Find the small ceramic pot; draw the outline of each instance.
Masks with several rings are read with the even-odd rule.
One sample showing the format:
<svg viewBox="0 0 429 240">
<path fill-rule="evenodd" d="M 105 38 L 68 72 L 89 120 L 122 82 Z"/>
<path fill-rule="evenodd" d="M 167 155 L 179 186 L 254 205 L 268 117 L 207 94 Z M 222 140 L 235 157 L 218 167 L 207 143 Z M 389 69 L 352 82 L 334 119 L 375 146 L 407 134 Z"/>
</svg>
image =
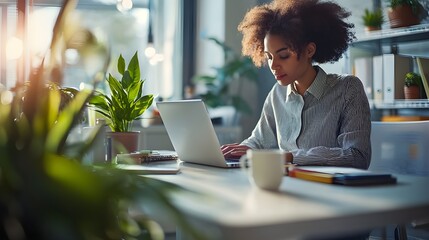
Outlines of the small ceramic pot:
<svg viewBox="0 0 429 240">
<path fill-rule="evenodd" d="M 420 99 L 420 88 L 418 86 L 414 86 L 415 85 L 411 86 L 408 86 L 410 87 L 404 86 L 404 91 L 405 99 Z"/>
<path fill-rule="evenodd" d="M 108 138 L 108 143 L 110 143 L 110 154 L 108 149 L 108 159 L 115 159 L 117 154 L 122 153 L 128 153 L 135 152 L 139 150 L 140 141 L 139 140 L 140 132 L 138 131 L 135 131 L 131 132 L 107 132 L 106 135 L 107 140 Z"/>
</svg>

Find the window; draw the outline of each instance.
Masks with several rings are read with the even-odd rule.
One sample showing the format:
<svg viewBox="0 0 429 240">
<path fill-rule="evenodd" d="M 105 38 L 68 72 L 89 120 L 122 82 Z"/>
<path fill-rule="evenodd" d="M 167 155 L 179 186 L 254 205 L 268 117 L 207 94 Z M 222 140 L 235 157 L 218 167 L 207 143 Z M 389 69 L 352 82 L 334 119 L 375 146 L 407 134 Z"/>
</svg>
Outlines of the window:
<svg viewBox="0 0 429 240">
<path fill-rule="evenodd" d="M 81 31 L 76 34 L 65 55 L 63 85 L 79 88 L 83 84 L 89 84 L 94 74 L 102 68 L 104 60 L 110 55 L 111 61 L 107 72 L 116 75 L 116 61 L 120 53 L 127 61 L 138 50 L 142 77 L 146 80 L 145 90 L 149 93 L 153 93 L 165 98 L 180 98 L 182 94 L 182 13 L 181 0 L 133 0 L 134 5 L 130 10 L 122 12 L 117 10 L 116 1 L 108 3 L 92 0 L 80 0 L 73 16 L 73 26 L 68 27 L 66 31 L 71 31 L 75 27 L 80 26 L 90 31 Z M 1 4 L 1 55 L 0 62 L 2 67 L 0 83 L 10 89 L 19 81 L 19 66 L 25 66 L 27 78 L 29 68 L 38 64 L 46 55 L 46 51 L 49 47 L 54 22 L 59 11 L 59 5 L 57 1 L 47 4 L 52 0 L 40 2 L 35 0 L 33 6 L 28 7 L 27 34 L 27 43 L 19 39 L 17 31 L 17 3 L 15 2 Z M 150 22 L 153 36 L 153 44 L 157 53 L 151 58 L 145 57 L 145 50 L 148 45 L 149 24 Z M 97 42 L 84 52 L 79 47 L 79 41 L 93 39 Z M 28 59 L 25 64 L 19 59 Z"/>
</svg>

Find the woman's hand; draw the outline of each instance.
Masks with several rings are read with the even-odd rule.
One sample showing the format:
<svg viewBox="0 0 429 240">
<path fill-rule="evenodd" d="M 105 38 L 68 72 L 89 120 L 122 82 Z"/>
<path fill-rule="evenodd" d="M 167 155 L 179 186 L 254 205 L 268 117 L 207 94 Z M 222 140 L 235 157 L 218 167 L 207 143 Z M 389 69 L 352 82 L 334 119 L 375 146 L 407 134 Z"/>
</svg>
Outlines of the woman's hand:
<svg viewBox="0 0 429 240">
<path fill-rule="evenodd" d="M 241 145 L 237 143 L 232 143 L 234 144 L 226 144 L 222 146 L 221 145 L 221 150 L 225 158 L 239 158 L 243 155 L 246 154 L 246 151 L 251 148 L 245 145 Z"/>
</svg>

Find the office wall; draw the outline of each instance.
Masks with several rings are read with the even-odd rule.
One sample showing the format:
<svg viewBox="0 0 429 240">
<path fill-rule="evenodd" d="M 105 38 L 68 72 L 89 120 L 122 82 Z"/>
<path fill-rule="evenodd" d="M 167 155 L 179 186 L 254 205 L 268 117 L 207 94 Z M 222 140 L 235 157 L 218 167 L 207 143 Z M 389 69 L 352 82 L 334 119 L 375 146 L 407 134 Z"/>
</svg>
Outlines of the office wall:
<svg viewBox="0 0 429 240">
<path fill-rule="evenodd" d="M 237 1 L 219 0 L 215 1 L 211 0 L 201 0 L 197 2 L 198 15 L 197 13 L 197 33 L 196 74 L 210 74 L 214 72 L 210 67 L 222 65 L 223 61 L 223 57 L 222 50 L 210 41 L 205 40 L 206 37 L 215 37 L 223 41 L 237 52 L 241 54 L 241 34 L 236 30 L 239 23 L 243 18 L 248 9 L 256 5 L 256 0 Z M 256 84 L 248 84 L 241 90 L 243 97 L 253 107 L 253 114 L 249 116 L 244 114 L 241 121 L 243 128 L 243 137 L 247 137 L 253 128 L 257 120 L 259 114 L 258 107 L 259 98 Z"/>
</svg>

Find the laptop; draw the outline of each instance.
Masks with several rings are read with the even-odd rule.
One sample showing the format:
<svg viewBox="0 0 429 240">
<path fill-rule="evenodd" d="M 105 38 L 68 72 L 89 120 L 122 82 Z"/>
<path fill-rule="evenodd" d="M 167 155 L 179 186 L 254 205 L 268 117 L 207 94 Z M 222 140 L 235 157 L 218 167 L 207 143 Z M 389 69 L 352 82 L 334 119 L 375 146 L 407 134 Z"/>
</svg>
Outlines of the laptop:
<svg viewBox="0 0 429 240">
<path fill-rule="evenodd" d="M 200 99 L 194 99 L 192 100 L 164 101 L 156 103 L 160 115 L 172 144 L 180 160 L 186 162 L 206 165 L 226 168 L 235 167 L 240 167 L 239 159 L 225 159 L 220 149 L 220 144 L 204 102 Z"/>
</svg>

